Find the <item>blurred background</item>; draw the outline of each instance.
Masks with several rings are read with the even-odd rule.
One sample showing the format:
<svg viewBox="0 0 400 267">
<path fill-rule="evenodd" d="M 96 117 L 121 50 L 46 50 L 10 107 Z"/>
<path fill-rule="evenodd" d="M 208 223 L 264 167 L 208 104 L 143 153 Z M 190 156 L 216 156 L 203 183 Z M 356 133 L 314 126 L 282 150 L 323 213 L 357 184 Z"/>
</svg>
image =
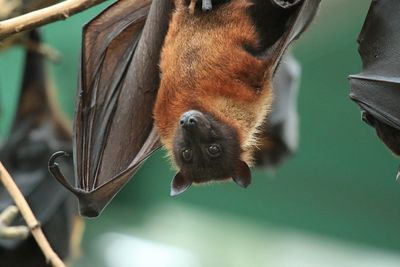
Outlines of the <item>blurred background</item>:
<svg viewBox="0 0 400 267">
<path fill-rule="evenodd" d="M 253 184 L 246 191 L 232 184 L 196 187 L 176 198 L 169 197 L 169 185 L 174 173 L 166 159 L 163 151 L 158 152 L 146 162 L 137 174 L 118 195 L 99 218 L 87 221 L 80 257 L 72 266 L 125 267 L 194 266 L 270 266 L 274 267 L 323 266 L 400 266 L 400 186 L 395 180 L 398 162 L 376 137 L 373 129 L 361 122 L 358 107 L 348 98 L 349 88 L 347 76 L 362 71 L 356 41 L 371 1 L 361 0 L 322 1 L 320 11 L 311 27 L 294 46 L 294 53 L 302 65 L 302 77 L 299 101 L 300 123 L 300 146 L 296 154 L 281 167 L 273 171 L 253 170 Z M 58 22 L 42 28 L 46 42 L 62 54 L 61 62 L 51 65 L 59 101 L 68 117 L 72 119 L 77 78 L 82 25 L 110 3 L 106 3 L 62 22 Z M 23 49 L 15 47 L 0 54 L 0 139 L 7 138 L 17 101 L 23 66 Z"/>
</svg>

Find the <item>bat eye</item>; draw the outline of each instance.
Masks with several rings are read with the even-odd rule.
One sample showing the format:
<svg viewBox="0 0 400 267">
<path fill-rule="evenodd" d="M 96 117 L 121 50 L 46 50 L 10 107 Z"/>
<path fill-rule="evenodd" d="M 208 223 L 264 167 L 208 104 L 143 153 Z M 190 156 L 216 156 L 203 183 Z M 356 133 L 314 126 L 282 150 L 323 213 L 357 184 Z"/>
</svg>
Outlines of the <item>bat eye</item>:
<svg viewBox="0 0 400 267">
<path fill-rule="evenodd" d="M 220 155 L 221 151 L 221 150 L 220 146 L 216 144 L 211 144 L 213 145 L 210 145 L 207 149 L 208 154 L 213 157 L 218 157 Z"/>
<path fill-rule="evenodd" d="M 190 149 L 186 149 L 182 151 L 182 156 L 184 160 L 184 161 L 189 162 L 192 160 L 192 150 Z"/>
</svg>

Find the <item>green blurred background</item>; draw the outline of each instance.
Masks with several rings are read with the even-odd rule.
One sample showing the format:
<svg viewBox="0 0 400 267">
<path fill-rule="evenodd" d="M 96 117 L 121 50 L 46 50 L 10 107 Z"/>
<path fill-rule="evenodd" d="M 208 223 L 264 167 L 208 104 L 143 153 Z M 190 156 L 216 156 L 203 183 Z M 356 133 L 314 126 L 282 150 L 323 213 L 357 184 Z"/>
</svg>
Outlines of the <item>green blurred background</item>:
<svg viewBox="0 0 400 267">
<path fill-rule="evenodd" d="M 349 88 L 347 76 L 361 71 L 361 64 L 357 51 L 356 40 L 371 1 L 361 0 L 322 1 L 320 12 L 311 27 L 294 46 L 294 51 L 302 66 L 302 78 L 299 102 L 301 125 L 299 152 L 280 168 L 272 172 L 254 170 L 253 184 L 245 191 L 233 184 L 205 186 L 193 188 L 178 198 L 169 198 L 169 183 L 174 173 L 161 150 L 148 160 L 135 177 L 119 194 L 98 219 L 87 220 L 81 258 L 74 266 L 289 266 L 400 266 L 400 185 L 396 183 L 395 177 L 399 161 L 378 141 L 372 128 L 361 122 L 358 107 L 348 98 Z M 66 114 L 72 119 L 77 78 L 82 25 L 105 7 L 106 3 L 62 22 L 58 22 L 43 28 L 46 41 L 63 55 L 61 62 L 51 66 L 61 105 Z M 6 138 L 14 112 L 19 89 L 23 58 L 23 50 L 17 47 L 0 54 L 0 100 L 1 105 L 0 136 Z M 153 247 L 160 244 L 176 249 L 178 257 L 187 264 L 156 265 L 151 263 L 126 265 L 110 261 L 125 249 L 147 246 L 131 240 L 149 241 L 150 251 L 159 251 Z M 130 240 L 126 245 L 121 241 L 125 236 Z M 122 249 L 115 252 L 110 244 Z M 143 252 L 140 256 L 130 255 L 137 258 L 147 254 Z M 158 257 L 150 253 L 147 258 Z"/>
</svg>

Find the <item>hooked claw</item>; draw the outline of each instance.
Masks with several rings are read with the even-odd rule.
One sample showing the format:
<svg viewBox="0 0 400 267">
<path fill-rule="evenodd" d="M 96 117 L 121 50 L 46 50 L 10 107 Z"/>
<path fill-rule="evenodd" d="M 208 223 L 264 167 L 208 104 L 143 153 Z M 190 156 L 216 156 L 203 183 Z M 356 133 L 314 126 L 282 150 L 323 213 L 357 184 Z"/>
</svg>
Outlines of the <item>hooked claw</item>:
<svg viewBox="0 0 400 267">
<path fill-rule="evenodd" d="M 54 166 L 59 165 L 54 161 L 60 157 L 68 157 L 69 155 L 70 154 L 64 151 L 59 151 L 57 152 L 56 152 L 52 155 L 51 156 L 48 162 L 48 166 L 49 168 Z"/>
</svg>

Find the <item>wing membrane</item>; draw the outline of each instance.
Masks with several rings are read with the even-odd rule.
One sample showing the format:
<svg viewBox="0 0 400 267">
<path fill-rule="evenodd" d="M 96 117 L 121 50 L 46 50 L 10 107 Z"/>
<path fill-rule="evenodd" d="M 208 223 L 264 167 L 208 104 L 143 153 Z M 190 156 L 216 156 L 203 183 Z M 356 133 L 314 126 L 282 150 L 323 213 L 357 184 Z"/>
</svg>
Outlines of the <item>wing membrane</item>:
<svg viewBox="0 0 400 267">
<path fill-rule="evenodd" d="M 56 178 L 79 198 L 81 214 L 88 216 L 97 216 L 107 204 L 132 176 L 148 156 L 159 147 L 158 135 L 153 127 L 152 110 L 158 88 L 159 78 L 158 62 L 161 48 L 167 28 L 172 4 L 168 1 L 156 1 L 144 0 L 136 1 L 122 0 L 112 5 L 85 26 L 83 39 L 80 82 L 78 92 L 75 117 L 74 156 L 76 187 L 71 186 L 65 179 L 54 161 L 56 157 L 63 154 L 56 154 L 49 162 L 50 170 Z"/>
</svg>

